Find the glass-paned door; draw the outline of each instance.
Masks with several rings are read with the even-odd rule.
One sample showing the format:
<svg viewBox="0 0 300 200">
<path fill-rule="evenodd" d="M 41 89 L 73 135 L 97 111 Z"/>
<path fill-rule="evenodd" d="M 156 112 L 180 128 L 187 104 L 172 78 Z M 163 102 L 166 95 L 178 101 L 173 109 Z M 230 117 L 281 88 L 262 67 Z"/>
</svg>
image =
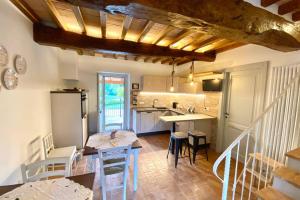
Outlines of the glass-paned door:
<svg viewBox="0 0 300 200">
<path fill-rule="evenodd" d="M 128 79 L 126 74 L 101 73 L 98 77 L 98 90 L 99 88 L 98 96 L 98 100 L 99 118 L 98 123 L 99 123 L 98 127 L 100 132 L 107 131 L 125 129 L 127 128 L 127 116 L 126 118 L 127 112 L 127 81 Z"/>
</svg>

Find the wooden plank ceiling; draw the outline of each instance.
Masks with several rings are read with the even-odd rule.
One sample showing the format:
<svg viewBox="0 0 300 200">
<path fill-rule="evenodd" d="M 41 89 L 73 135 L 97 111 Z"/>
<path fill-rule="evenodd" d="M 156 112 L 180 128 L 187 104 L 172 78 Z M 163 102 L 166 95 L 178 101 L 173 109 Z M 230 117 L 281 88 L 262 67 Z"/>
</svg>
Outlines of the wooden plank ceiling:
<svg viewBox="0 0 300 200">
<path fill-rule="evenodd" d="M 109 51 L 96 51 L 95 48 L 77 48 L 69 44 L 64 44 L 61 48 L 76 50 L 80 55 L 86 55 L 106 57 L 118 59 L 141 61 L 155 63 L 172 64 L 172 57 L 176 57 L 175 61 L 177 65 L 184 64 L 193 60 L 214 61 L 215 54 L 238 47 L 245 44 L 236 42 L 197 31 L 179 28 L 173 26 L 157 23 L 150 20 L 135 18 L 121 14 L 110 14 L 106 12 L 72 5 L 66 2 L 54 0 L 11 0 L 24 14 L 36 24 L 41 24 L 45 27 L 38 27 L 40 31 L 50 26 L 53 28 L 60 28 L 64 30 L 66 36 L 69 36 L 67 32 L 71 32 L 76 33 L 69 37 L 76 38 L 76 34 L 84 35 L 88 41 L 91 36 L 93 42 L 100 43 L 96 47 L 109 41 L 124 41 L 111 43 L 117 46 L 121 44 L 122 52 L 125 51 L 122 45 L 128 45 L 141 44 L 141 46 L 135 46 L 135 49 L 140 48 L 148 48 L 149 50 L 139 52 L 135 50 L 127 53 L 120 53 L 114 48 L 108 48 Z M 37 42 L 53 46 L 53 42 L 43 40 Z M 166 52 L 166 54 L 160 53 L 156 53 L 157 48 L 159 52 Z M 148 52 L 154 50 L 153 54 Z M 178 56 L 181 52 L 183 56 Z"/>
<path fill-rule="evenodd" d="M 277 4 L 278 6 L 278 14 L 281 15 L 291 14 L 292 18 L 293 21 L 295 22 L 300 21 L 300 1 L 298 0 L 261 0 L 261 5 L 264 7 L 268 7 L 274 4 Z"/>
</svg>

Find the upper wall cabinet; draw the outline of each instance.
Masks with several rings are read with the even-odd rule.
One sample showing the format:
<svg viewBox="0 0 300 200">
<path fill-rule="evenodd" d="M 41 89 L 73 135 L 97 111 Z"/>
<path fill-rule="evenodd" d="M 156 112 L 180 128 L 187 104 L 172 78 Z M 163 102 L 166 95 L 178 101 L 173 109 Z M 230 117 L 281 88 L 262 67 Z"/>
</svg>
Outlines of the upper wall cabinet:
<svg viewBox="0 0 300 200">
<path fill-rule="evenodd" d="M 174 91 L 172 92 L 180 92 L 179 89 L 179 82 L 180 78 L 178 77 L 174 77 L 173 81 Z M 172 84 L 172 78 L 170 77 L 166 77 L 167 81 L 166 83 L 168 84 L 166 86 L 167 92 L 170 92 L 170 88 Z"/>
<path fill-rule="evenodd" d="M 168 76 L 150 76 L 146 75 L 148 76 L 143 76 L 142 82 L 143 84 L 143 91 L 156 92 L 170 92 L 170 88 L 172 84 L 172 78 Z M 189 83 L 188 83 L 186 78 L 174 77 L 173 81 L 174 91 L 172 92 L 179 93 L 188 93 L 195 94 L 201 92 L 202 88 L 201 83 L 195 81 L 193 85 Z"/>
<path fill-rule="evenodd" d="M 143 75 L 142 81 L 143 87 L 143 91 L 158 92 L 166 92 L 167 88 L 167 80 L 165 76 L 151 76 L 145 75 L 144 77 Z"/>
<path fill-rule="evenodd" d="M 200 93 L 202 89 L 202 87 L 201 83 L 197 82 L 195 82 L 192 84 L 188 82 L 187 82 L 185 78 L 180 78 L 179 85 L 179 92 L 184 93 L 189 93 L 193 94 Z"/>
</svg>

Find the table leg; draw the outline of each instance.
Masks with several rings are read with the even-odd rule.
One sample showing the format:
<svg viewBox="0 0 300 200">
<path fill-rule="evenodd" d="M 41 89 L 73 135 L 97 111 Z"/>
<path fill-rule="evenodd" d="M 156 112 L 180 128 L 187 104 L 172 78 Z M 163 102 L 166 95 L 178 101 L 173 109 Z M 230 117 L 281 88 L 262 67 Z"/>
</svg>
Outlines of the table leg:
<svg viewBox="0 0 300 200">
<path fill-rule="evenodd" d="M 134 158 L 134 170 L 133 179 L 134 191 L 137 191 L 138 181 L 138 161 L 139 153 L 139 149 L 135 149 L 133 150 Z"/>
<path fill-rule="evenodd" d="M 175 148 L 175 143 L 174 139 L 171 139 L 171 153 L 174 154 Z M 172 122 L 172 131 L 173 133 L 176 132 L 176 122 Z"/>
</svg>

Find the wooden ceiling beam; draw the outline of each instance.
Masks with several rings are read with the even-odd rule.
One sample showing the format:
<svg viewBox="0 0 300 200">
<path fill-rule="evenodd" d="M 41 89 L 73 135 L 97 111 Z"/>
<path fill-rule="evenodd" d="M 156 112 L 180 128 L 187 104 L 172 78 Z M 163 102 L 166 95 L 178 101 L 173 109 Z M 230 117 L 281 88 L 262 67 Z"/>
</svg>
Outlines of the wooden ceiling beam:
<svg viewBox="0 0 300 200">
<path fill-rule="evenodd" d="M 133 18 L 129 16 L 125 16 L 123 23 L 123 26 L 121 38 L 122 40 L 125 39 L 127 33 L 129 29 L 132 22 Z"/>
<path fill-rule="evenodd" d="M 173 65 L 173 62 L 176 66 L 176 63 L 182 59 L 184 58 L 180 57 L 181 58 L 175 58 L 173 61 L 172 57 L 168 64 L 171 65 Z"/>
<path fill-rule="evenodd" d="M 298 11 L 292 14 L 292 20 L 295 21 L 300 21 L 300 11 Z"/>
<path fill-rule="evenodd" d="M 136 57 L 135 55 L 134 61 L 138 61 L 142 56 L 137 55 Z"/>
<path fill-rule="evenodd" d="M 151 21 L 148 21 L 143 29 L 143 30 L 140 35 L 137 41 L 137 42 L 141 42 L 146 35 L 154 25 L 155 23 Z"/>
<path fill-rule="evenodd" d="M 153 60 L 153 58 L 149 56 L 145 58 L 144 61 L 145 62 L 147 62 L 151 60 L 152 58 Z"/>
<path fill-rule="evenodd" d="M 198 49 L 202 48 L 211 44 L 217 41 L 218 40 L 220 39 L 216 37 L 212 37 L 208 39 L 207 39 L 196 44 L 192 50 L 192 51 L 196 51 Z"/>
<path fill-rule="evenodd" d="M 169 43 L 169 47 L 175 44 L 184 38 L 188 36 L 192 33 L 190 30 L 185 30 L 187 29 L 183 30 L 179 33 L 179 34 L 173 41 L 170 45 Z"/>
<path fill-rule="evenodd" d="M 77 22 L 81 29 L 83 34 L 86 34 L 86 26 L 82 16 L 82 14 L 79 6 L 72 6 L 72 9 L 76 18 Z"/>
<path fill-rule="evenodd" d="M 299 9 L 300 9 L 300 1 L 298 0 L 291 0 L 283 4 L 278 7 L 278 13 L 281 15 L 287 14 L 288 13 L 293 12 Z"/>
<path fill-rule="evenodd" d="M 246 44 L 233 42 L 232 43 L 225 45 L 219 48 L 214 49 L 213 51 L 217 53 L 221 53 L 225 51 L 226 51 L 236 48 L 240 47 L 245 45 Z"/>
<path fill-rule="evenodd" d="M 48 7 L 49 13 L 51 16 L 53 20 L 59 28 L 61 28 L 65 30 L 67 30 L 67 28 L 64 24 L 62 19 L 55 6 L 51 0 L 44 0 L 46 4 Z"/>
<path fill-rule="evenodd" d="M 34 41 L 40 44 L 44 45 L 60 47 L 74 49 L 78 49 L 89 50 L 97 52 L 118 54 L 125 55 L 140 55 L 149 56 L 182 57 L 190 57 L 199 60 L 211 62 L 215 60 L 215 53 L 199 53 L 180 50 L 154 45 L 152 44 L 138 43 L 130 41 L 109 39 L 97 38 L 70 32 L 65 31 L 61 29 L 50 27 L 44 25 L 38 24 L 34 24 L 34 30 L 33 28 L 34 37 Z"/>
<path fill-rule="evenodd" d="M 28 17 L 31 21 L 35 23 L 41 20 L 40 19 L 39 17 L 31 8 L 25 1 L 21 0 L 10 0 L 18 9 Z"/>
<path fill-rule="evenodd" d="M 153 43 L 153 44 L 157 44 L 165 38 L 168 34 L 170 32 L 173 30 L 174 30 L 174 28 L 170 26 L 168 26 L 165 30 L 161 32 L 161 34 Z"/>
<path fill-rule="evenodd" d="M 261 0 L 261 6 L 266 7 L 267 7 L 279 1 L 280 0 Z"/>
<path fill-rule="evenodd" d="M 183 9 L 182 4 L 182 0 L 114 0 L 95 1 L 85 0 L 57 0 L 98 10 L 105 10 L 112 13 L 120 13 L 141 19 L 146 19 L 155 22 L 176 27 L 177 28 L 194 30 L 230 40 L 245 43 L 250 43 L 260 45 L 284 52 L 300 50 L 300 29 L 298 24 L 294 24 L 279 16 L 269 12 L 264 9 L 256 7 L 248 2 L 241 0 L 215 0 L 203 1 L 185 0 Z"/>
<path fill-rule="evenodd" d="M 182 65 L 193 61 L 189 59 L 184 59 L 176 63 L 177 66 Z"/>
<path fill-rule="evenodd" d="M 161 64 L 165 64 L 169 63 L 170 59 L 171 60 L 173 59 L 169 57 L 170 58 L 166 58 L 161 61 Z"/>
<path fill-rule="evenodd" d="M 156 57 L 158 58 L 154 58 L 152 61 L 152 63 L 156 63 L 160 61 L 162 58 L 160 57 Z"/>
<path fill-rule="evenodd" d="M 104 11 L 100 11 L 100 20 L 101 32 L 102 38 L 106 38 L 106 27 L 107 15 Z"/>
<path fill-rule="evenodd" d="M 197 35 L 197 37 L 195 39 L 193 38 L 186 44 L 182 47 L 179 49 L 183 49 L 195 43 L 196 42 L 200 41 L 201 39 L 202 41 L 203 34 L 199 34 L 201 35 Z"/>
</svg>

